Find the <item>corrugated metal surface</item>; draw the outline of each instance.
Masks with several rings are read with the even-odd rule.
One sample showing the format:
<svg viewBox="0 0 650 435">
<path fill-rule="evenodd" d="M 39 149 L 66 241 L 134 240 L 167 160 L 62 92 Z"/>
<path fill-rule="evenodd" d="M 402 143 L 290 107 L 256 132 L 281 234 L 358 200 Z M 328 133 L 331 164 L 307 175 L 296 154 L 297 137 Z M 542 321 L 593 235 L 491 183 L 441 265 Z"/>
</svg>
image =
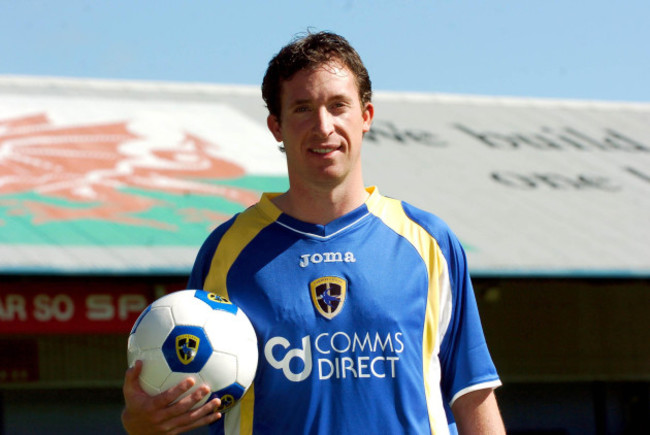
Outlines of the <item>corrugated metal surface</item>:
<svg viewBox="0 0 650 435">
<path fill-rule="evenodd" d="M 201 242 L 213 226 L 246 205 L 263 190 L 283 190 L 286 186 L 283 158 L 265 127 L 266 112 L 257 88 L 185 84 L 120 82 L 9 77 L 0 78 L 0 272 L 186 273 Z M 436 213 L 449 223 L 465 246 L 474 275 L 650 276 L 650 104 L 639 104 L 381 93 L 375 94 L 376 120 L 363 145 L 366 183 L 379 185 L 382 192 Z M 75 176 L 52 177 L 57 165 Z M 62 155 L 76 162 L 62 165 Z M 96 166 L 82 165 L 84 158 Z M 201 164 L 214 165 L 201 171 Z"/>
<path fill-rule="evenodd" d="M 480 274 L 605 275 L 649 275 L 650 269 L 650 105 L 607 104 L 603 103 L 448 97 L 403 98 L 392 96 L 377 101 L 378 127 L 384 123 L 394 131 L 423 130 L 430 134 L 432 145 L 424 146 L 407 139 L 400 145 L 393 140 L 388 147 L 379 141 L 365 148 L 368 181 L 382 183 L 385 194 L 393 194 L 435 212 L 449 222 L 465 244 L 473 271 Z"/>
<path fill-rule="evenodd" d="M 263 190 L 284 190 L 287 186 L 284 157 L 262 123 L 229 102 L 258 100 L 253 90 L 202 86 L 21 78 L 5 78 L 0 81 L 0 273 L 187 274 L 202 241 L 216 225 L 256 201 Z"/>
</svg>

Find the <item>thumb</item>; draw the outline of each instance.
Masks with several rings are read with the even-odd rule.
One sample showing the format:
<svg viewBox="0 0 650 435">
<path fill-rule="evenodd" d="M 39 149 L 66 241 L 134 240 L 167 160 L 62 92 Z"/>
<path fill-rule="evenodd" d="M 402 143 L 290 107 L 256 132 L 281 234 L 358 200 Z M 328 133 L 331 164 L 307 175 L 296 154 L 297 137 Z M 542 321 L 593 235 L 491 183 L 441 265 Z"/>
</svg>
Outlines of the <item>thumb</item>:
<svg viewBox="0 0 650 435">
<path fill-rule="evenodd" d="M 133 390 L 142 391 L 139 381 L 139 377 L 142 371 L 143 363 L 141 360 L 136 360 L 132 366 L 128 368 L 125 375 L 124 390 L 130 389 Z"/>
</svg>

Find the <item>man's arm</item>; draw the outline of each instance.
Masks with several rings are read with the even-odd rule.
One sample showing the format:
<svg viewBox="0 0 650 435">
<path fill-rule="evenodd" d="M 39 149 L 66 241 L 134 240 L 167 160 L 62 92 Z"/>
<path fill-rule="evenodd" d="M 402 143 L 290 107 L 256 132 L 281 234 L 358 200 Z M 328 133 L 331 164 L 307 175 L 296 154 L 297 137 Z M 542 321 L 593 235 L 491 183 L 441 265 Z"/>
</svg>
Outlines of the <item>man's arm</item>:
<svg viewBox="0 0 650 435">
<path fill-rule="evenodd" d="M 505 434 L 505 428 L 498 407 L 495 395 L 492 389 L 481 389 L 463 395 L 457 398 L 452 405 L 452 409 L 459 434 Z"/>
<path fill-rule="evenodd" d="M 124 381 L 123 392 L 125 400 L 125 407 L 122 413 L 122 423 L 126 431 L 130 434 L 178 434 L 214 422 L 220 418 L 221 414 L 215 411 L 220 404 L 219 399 L 214 399 L 196 409 L 191 409 L 194 405 L 209 393 L 207 386 L 201 386 L 187 396 L 173 403 L 177 399 L 194 385 L 193 379 L 189 378 L 156 396 L 150 396 L 140 387 L 138 378 L 142 368 L 142 361 L 136 361 L 135 365 L 127 370 Z"/>
</svg>

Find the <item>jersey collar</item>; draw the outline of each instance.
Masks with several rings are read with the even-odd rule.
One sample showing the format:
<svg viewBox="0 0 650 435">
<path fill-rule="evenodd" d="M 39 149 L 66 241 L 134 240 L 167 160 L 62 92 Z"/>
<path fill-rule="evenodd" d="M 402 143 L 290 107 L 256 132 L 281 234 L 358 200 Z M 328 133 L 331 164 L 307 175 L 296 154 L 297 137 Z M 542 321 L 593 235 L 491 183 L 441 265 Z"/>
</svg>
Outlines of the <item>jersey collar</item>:
<svg viewBox="0 0 650 435">
<path fill-rule="evenodd" d="M 284 213 L 273 204 L 272 199 L 281 193 L 264 193 L 262 196 L 258 205 L 262 212 L 276 221 L 276 223 L 298 233 L 320 239 L 328 239 L 354 226 L 366 218 L 376 206 L 381 197 L 376 186 L 366 187 L 369 196 L 363 205 L 325 225 L 316 224 L 304 222 Z"/>
</svg>

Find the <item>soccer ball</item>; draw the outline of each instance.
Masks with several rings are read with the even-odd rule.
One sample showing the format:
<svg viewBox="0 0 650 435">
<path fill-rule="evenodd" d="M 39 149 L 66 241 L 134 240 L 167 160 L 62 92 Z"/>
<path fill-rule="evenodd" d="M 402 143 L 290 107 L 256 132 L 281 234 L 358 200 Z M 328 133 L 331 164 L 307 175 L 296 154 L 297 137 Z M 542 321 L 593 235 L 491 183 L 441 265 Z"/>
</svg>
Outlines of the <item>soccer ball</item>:
<svg viewBox="0 0 650 435">
<path fill-rule="evenodd" d="M 143 360 L 143 367 L 139 379 L 141 387 L 150 395 L 155 395 L 177 384 L 188 376 L 196 380 L 194 387 L 183 395 L 189 394 L 201 385 L 208 384 L 212 391 L 195 408 L 216 397 L 221 399 L 220 413 L 227 411 L 240 399 L 251 385 L 257 368 L 258 358 L 257 337 L 248 318 L 240 308 L 216 294 L 200 290 L 183 290 L 166 295 L 155 301 L 144 310 L 136 321 L 129 336 L 127 358 L 130 367 L 137 360 Z"/>
</svg>

